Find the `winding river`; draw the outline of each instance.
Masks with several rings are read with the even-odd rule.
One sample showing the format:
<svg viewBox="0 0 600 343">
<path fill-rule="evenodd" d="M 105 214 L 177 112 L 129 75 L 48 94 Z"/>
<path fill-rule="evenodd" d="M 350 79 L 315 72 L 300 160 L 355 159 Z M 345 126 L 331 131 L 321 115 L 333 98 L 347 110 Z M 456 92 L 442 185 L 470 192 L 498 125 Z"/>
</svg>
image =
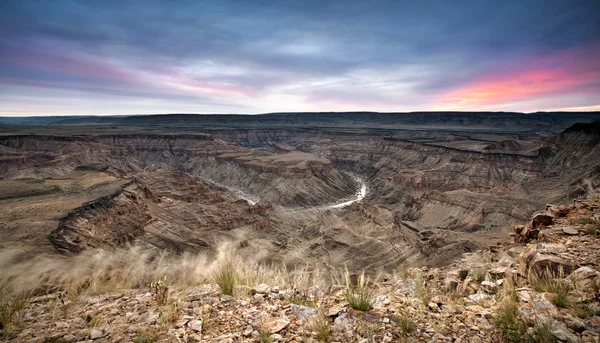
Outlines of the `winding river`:
<svg viewBox="0 0 600 343">
<path fill-rule="evenodd" d="M 366 196 L 367 192 L 367 188 L 366 184 L 363 179 L 355 175 L 352 175 L 356 182 L 360 184 L 360 188 L 356 192 L 354 198 L 350 200 L 330 205 L 308 207 L 306 208 L 297 208 L 279 207 L 282 209 L 287 211 L 308 210 L 320 210 L 337 209 L 346 207 L 354 203 L 359 202 Z M 234 194 L 237 198 L 245 200 L 251 205 L 257 204 L 261 200 L 256 197 L 248 194 L 238 189 L 231 187 L 215 182 L 211 180 L 206 180 L 218 186 L 226 189 Z"/>
</svg>

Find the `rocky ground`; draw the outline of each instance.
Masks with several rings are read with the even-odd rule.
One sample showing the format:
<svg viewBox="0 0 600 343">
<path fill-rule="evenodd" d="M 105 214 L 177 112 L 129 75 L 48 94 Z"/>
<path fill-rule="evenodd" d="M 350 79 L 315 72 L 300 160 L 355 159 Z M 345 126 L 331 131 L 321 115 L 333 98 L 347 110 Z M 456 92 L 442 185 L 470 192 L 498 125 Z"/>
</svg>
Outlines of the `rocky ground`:
<svg viewBox="0 0 600 343">
<path fill-rule="evenodd" d="M 515 227 L 515 242 L 492 246 L 487 250 L 463 255 L 462 259 L 445 268 L 419 268 L 399 267 L 397 273 L 380 277 L 377 281 L 369 282 L 359 277 L 346 275 L 348 283 L 332 282 L 329 287 L 317 286 L 298 288 L 274 284 L 237 285 L 233 296 L 223 294 L 222 287 L 210 282 L 182 287 L 169 287 L 169 279 L 135 289 L 102 291 L 92 295 L 88 292 L 60 291 L 44 295 L 3 301 L 0 315 L 3 340 L 12 342 L 319 342 L 600 342 L 600 203 L 596 201 L 575 201 L 569 205 L 549 206 L 526 225 Z"/>
</svg>

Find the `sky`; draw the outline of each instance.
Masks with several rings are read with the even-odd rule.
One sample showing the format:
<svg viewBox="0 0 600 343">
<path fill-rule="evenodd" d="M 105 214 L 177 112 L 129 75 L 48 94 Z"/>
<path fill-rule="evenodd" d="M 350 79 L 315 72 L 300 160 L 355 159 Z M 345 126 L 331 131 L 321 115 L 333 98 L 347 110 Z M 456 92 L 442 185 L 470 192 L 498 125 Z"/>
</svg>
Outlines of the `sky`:
<svg viewBox="0 0 600 343">
<path fill-rule="evenodd" d="M 507 111 L 600 110 L 600 0 L 456 0 L 389 1 L 385 0 L 306 1 L 298 0 L 181 1 L 54 0 L 50 1 L 2 0 L 0 4 L 0 116 L 180 113 L 249 113 L 316 111 Z"/>
</svg>

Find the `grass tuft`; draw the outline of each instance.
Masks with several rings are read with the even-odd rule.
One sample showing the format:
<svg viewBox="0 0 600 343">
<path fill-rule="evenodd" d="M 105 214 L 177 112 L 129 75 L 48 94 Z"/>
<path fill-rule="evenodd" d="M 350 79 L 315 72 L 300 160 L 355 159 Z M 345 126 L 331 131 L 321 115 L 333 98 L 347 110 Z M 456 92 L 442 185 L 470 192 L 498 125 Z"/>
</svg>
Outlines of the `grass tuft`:
<svg viewBox="0 0 600 343">
<path fill-rule="evenodd" d="M 270 334 L 271 333 L 267 330 L 263 328 L 262 327 L 259 331 L 259 336 L 258 338 L 260 343 L 271 343 Z"/>
<path fill-rule="evenodd" d="M 406 316 L 402 316 L 395 319 L 395 324 L 399 327 L 403 334 L 408 335 L 414 332 L 417 328 L 415 323 L 413 320 Z"/>
<path fill-rule="evenodd" d="M 518 304 L 511 299 L 505 299 L 497 309 L 495 315 L 494 322 L 500 331 L 503 337 L 509 342 L 518 343 L 526 341 L 526 328 L 519 318 L 519 311 Z"/>
<path fill-rule="evenodd" d="M 159 338 L 159 334 L 154 330 L 151 329 L 143 332 L 139 334 L 136 338 L 134 338 L 132 342 L 135 343 L 152 343 L 157 342 Z"/>
<path fill-rule="evenodd" d="M 535 273 L 530 273 L 529 277 L 529 281 L 535 291 L 553 293 L 554 295 L 551 300 L 557 307 L 564 308 L 568 308 L 572 307 L 572 303 L 569 297 L 569 293 L 571 290 L 571 286 L 566 281 L 561 278 L 555 278 L 549 270 L 539 275 Z"/>
<path fill-rule="evenodd" d="M 0 296 L 0 337 L 5 336 L 10 336 L 18 332 L 21 328 L 23 311 L 29 303 L 29 295 L 25 293 L 20 293 L 11 298 L 5 295 Z"/>
<path fill-rule="evenodd" d="M 557 343 L 559 342 L 552 333 L 550 329 L 547 325 L 540 325 L 533 328 L 533 332 L 528 335 L 528 343 Z"/>
<path fill-rule="evenodd" d="M 485 279 L 486 274 L 484 270 L 483 269 L 478 267 L 479 268 L 473 268 L 471 271 L 471 278 L 475 281 L 479 283 L 483 282 Z"/>
<path fill-rule="evenodd" d="M 350 273 L 346 272 L 346 299 L 351 307 L 356 310 L 366 312 L 370 311 L 373 307 L 372 303 L 374 299 L 374 290 L 369 287 L 368 281 L 365 276 L 363 271 L 359 277 L 356 284 L 353 285 L 350 280 L 349 274 Z"/>
<path fill-rule="evenodd" d="M 233 263 L 228 261 L 223 261 L 217 265 L 216 269 L 213 273 L 213 278 L 215 282 L 219 287 L 223 294 L 233 296 L 235 291 L 235 288 L 239 280 L 239 276 L 235 267 Z"/>
<path fill-rule="evenodd" d="M 318 314 L 312 318 L 310 326 L 311 329 L 314 333 L 315 339 L 321 342 L 327 342 L 331 335 L 332 329 L 328 318 L 326 314 L 321 310 L 319 310 Z"/>
</svg>

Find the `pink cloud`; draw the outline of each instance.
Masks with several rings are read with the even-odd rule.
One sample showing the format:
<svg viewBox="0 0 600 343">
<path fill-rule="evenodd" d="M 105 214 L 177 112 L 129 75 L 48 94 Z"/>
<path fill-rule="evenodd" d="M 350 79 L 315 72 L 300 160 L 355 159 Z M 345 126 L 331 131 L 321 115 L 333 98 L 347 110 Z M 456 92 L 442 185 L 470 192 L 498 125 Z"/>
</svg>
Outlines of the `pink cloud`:
<svg viewBox="0 0 600 343">
<path fill-rule="evenodd" d="M 256 92 L 243 87 L 228 83 L 221 83 L 213 81 L 204 81 L 197 77 L 185 75 L 173 70 L 168 69 L 151 71 L 139 70 L 134 67 L 121 65 L 111 62 L 107 56 L 92 56 L 73 51 L 64 50 L 59 54 L 31 49 L 25 49 L 18 51 L 9 51 L 0 55 L 0 63 L 8 64 L 25 67 L 32 70 L 50 71 L 62 74 L 83 77 L 91 77 L 101 80 L 114 81 L 109 85 L 103 83 L 100 87 L 88 82 L 82 83 L 76 80 L 63 81 L 51 80 L 36 80 L 35 82 L 41 84 L 54 84 L 59 83 L 63 86 L 77 88 L 81 85 L 85 88 L 97 88 L 117 90 L 144 91 L 158 91 L 165 92 L 166 88 L 172 92 L 184 95 L 196 94 L 207 96 L 227 97 L 256 96 Z M 18 80 L 12 77 L 10 83 L 30 83 L 28 79 Z"/>
<path fill-rule="evenodd" d="M 439 98 L 441 102 L 465 107 L 472 106 L 481 106 L 508 103 L 523 100 L 580 92 L 586 93 L 595 92 L 600 93 L 598 86 L 600 79 L 600 63 L 597 57 L 600 50 L 599 46 L 592 46 L 585 49 L 576 49 L 564 51 L 559 53 L 519 63 L 510 68 L 509 72 L 497 72 L 479 77 L 471 82 L 441 94 Z"/>
</svg>

